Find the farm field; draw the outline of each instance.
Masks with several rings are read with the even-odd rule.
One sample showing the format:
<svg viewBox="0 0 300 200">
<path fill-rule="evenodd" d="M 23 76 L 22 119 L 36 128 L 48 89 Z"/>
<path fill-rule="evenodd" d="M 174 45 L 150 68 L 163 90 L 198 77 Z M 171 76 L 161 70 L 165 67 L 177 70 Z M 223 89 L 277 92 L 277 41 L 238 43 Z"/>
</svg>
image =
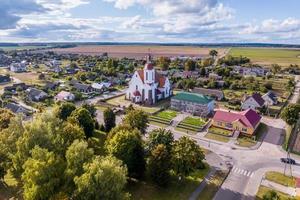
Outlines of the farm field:
<svg viewBox="0 0 300 200">
<path fill-rule="evenodd" d="M 0 46 L 0 50 L 1 49 L 5 51 L 9 51 L 20 50 L 28 50 L 41 48 L 45 48 L 48 46 Z"/>
<path fill-rule="evenodd" d="M 112 57 L 121 58 L 126 57 L 131 58 L 135 58 L 139 59 L 144 58 L 147 54 L 151 53 L 154 57 L 163 56 L 191 56 L 204 57 L 208 56 L 209 52 L 211 48 L 207 48 L 191 46 L 162 46 L 140 45 L 84 45 L 71 48 L 57 48 L 52 50 L 58 53 L 73 53 L 91 55 L 100 55 L 104 53 L 108 53 L 108 56 Z M 219 53 L 219 55 L 226 53 L 227 48 L 215 48 Z"/>
<path fill-rule="evenodd" d="M 244 56 L 250 58 L 253 63 L 255 63 L 265 65 L 278 64 L 284 66 L 288 66 L 291 64 L 296 64 L 300 65 L 300 49 L 295 49 L 265 48 L 232 48 L 229 53 L 229 55 L 236 56 Z"/>
</svg>

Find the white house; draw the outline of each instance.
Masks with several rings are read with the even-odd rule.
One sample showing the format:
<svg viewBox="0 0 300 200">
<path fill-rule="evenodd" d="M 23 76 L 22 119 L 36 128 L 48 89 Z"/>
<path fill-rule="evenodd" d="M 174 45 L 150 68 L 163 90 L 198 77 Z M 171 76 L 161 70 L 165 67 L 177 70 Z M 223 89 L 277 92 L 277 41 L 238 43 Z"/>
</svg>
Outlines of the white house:
<svg viewBox="0 0 300 200">
<path fill-rule="evenodd" d="M 145 65 L 144 69 L 140 70 L 137 70 L 133 75 L 126 93 L 126 99 L 131 101 L 135 103 L 138 103 L 150 105 L 154 104 L 159 100 L 167 98 L 171 96 L 172 92 L 171 86 L 170 82 L 168 78 L 163 76 L 157 72 L 154 68 L 153 64 L 149 62 L 148 61 Z"/>
<path fill-rule="evenodd" d="M 242 107 L 241 105 L 242 110 L 252 109 L 255 110 L 258 108 L 262 108 L 265 104 L 265 100 L 262 98 L 260 94 L 256 93 L 255 93 L 251 96 L 246 97 L 242 104 Z"/>
<path fill-rule="evenodd" d="M 58 93 L 54 98 L 55 101 L 74 101 L 75 99 L 75 95 L 72 93 L 66 91 L 62 91 Z"/>
<path fill-rule="evenodd" d="M 278 102 L 277 97 L 273 92 L 269 91 L 267 93 L 262 96 L 262 97 L 264 100 L 265 101 L 265 105 L 269 106 L 272 105 L 276 105 Z"/>
<path fill-rule="evenodd" d="M 10 66 L 10 71 L 15 72 L 26 72 L 27 68 L 26 64 L 27 65 L 26 61 L 23 61 L 19 63 L 12 63 Z"/>
</svg>

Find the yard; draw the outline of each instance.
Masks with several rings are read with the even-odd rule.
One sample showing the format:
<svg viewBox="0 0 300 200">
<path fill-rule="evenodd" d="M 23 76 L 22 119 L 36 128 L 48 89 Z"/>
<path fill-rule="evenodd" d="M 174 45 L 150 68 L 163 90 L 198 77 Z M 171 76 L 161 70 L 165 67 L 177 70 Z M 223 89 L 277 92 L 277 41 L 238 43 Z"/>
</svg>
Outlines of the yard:
<svg viewBox="0 0 300 200">
<path fill-rule="evenodd" d="M 264 135 L 267 131 L 268 126 L 266 124 L 262 123 L 257 127 L 257 128 L 254 134 L 253 133 L 254 139 L 253 137 L 249 137 L 247 136 L 241 135 L 237 138 L 237 142 L 236 144 L 243 147 L 251 147 L 257 144 L 257 142 L 261 140 Z"/>
<path fill-rule="evenodd" d="M 226 143 L 229 142 L 230 139 L 228 139 L 230 138 L 222 135 L 210 133 L 208 132 L 205 136 L 205 138 L 212 139 L 210 140 L 215 140 L 217 141 Z"/>
<path fill-rule="evenodd" d="M 277 49 L 271 48 L 232 48 L 229 53 L 229 55 L 236 56 L 244 56 L 250 58 L 253 63 L 256 63 L 266 65 L 270 65 L 275 63 L 281 65 L 285 66 L 289 66 L 291 64 L 296 64 L 300 65 L 300 51 L 297 49 L 281 49 L 275 48 Z"/>
<path fill-rule="evenodd" d="M 189 133 L 195 134 L 201 130 L 205 124 L 206 123 L 205 120 L 199 117 L 194 117 L 188 116 L 190 117 L 187 117 L 177 125 L 176 130 Z"/>
<path fill-rule="evenodd" d="M 208 165 L 205 169 L 196 171 L 189 176 L 179 180 L 177 176 L 172 175 L 170 184 L 165 188 L 161 188 L 152 183 L 147 177 L 145 181 L 140 181 L 136 182 L 132 181 L 128 184 L 127 190 L 131 195 L 132 199 L 154 200 L 170 200 L 168 199 L 177 200 L 188 199 L 191 194 L 197 187 L 209 171 Z"/>
<path fill-rule="evenodd" d="M 264 186 L 260 186 L 258 192 L 256 196 L 256 200 L 263 200 L 263 196 L 268 193 L 268 192 L 273 190 L 274 192 L 274 190 L 270 188 Z M 292 200 L 294 199 L 290 196 L 281 192 L 277 191 L 275 191 L 279 196 L 280 198 L 280 200 Z"/>
<path fill-rule="evenodd" d="M 224 129 L 223 128 L 219 128 L 214 126 L 211 126 L 208 130 L 209 134 L 210 133 L 221 135 L 226 136 L 228 137 L 232 135 L 233 131 Z"/>
<path fill-rule="evenodd" d="M 296 179 L 293 177 L 287 176 L 281 173 L 277 172 L 270 171 L 272 172 L 268 172 L 265 174 L 265 178 L 270 181 L 283 185 L 289 187 L 295 187 L 296 183 Z"/>
<path fill-rule="evenodd" d="M 110 104 L 114 106 L 128 107 L 131 103 L 135 108 L 140 109 L 150 114 L 154 113 L 160 110 L 162 106 L 164 106 L 163 102 L 159 102 L 157 105 L 153 106 L 143 106 L 135 104 L 132 103 L 132 102 L 125 99 L 125 95 L 121 95 L 123 96 L 117 96 L 119 97 L 112 98 L 106 101 L 106 103 Z"/>
<path fill-rule="evenodd" d="M 169 110 L 165 110 L 160 112 L 159 112 L 154 115 L 150 115 L 149 118 L 150 123 L 154 124 L 155 125 L 160 126 L 164 128 L 169 125 L 170 125 L 171 122 L 173 118 L 175 118 L 177 116 L 177 112 L 175 111 Z"/>
</svg>

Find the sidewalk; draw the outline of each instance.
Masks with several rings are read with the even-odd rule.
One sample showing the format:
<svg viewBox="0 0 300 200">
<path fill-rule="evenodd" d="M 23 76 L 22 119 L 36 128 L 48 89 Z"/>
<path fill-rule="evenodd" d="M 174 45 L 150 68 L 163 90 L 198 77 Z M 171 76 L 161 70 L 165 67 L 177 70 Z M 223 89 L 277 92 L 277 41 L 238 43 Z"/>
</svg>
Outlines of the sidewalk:
<svg viewBox="0 0 300 200">
<path fill-rule="evenodd" d="M 283 186 L 283 185 L 277 183 L 264 179 L 263 179 L 261 183 L 261 185 L 262 185 L 280 192 L 287 194 L 291 196 L 296 196 L 296 189 L 292 187 Z"/>
</svg>

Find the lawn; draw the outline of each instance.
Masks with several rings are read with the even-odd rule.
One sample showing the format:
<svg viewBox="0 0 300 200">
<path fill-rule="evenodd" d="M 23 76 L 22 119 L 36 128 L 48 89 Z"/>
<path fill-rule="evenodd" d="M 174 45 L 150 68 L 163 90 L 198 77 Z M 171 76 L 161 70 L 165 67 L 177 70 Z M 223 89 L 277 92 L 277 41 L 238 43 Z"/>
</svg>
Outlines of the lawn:
<svg viewBox="0 0 300 200">
<path fill-rule="evenodd" d="M 232 135 L 233 131 L 220 128 L 214 126 L 210 126 L 212 127 L 209 127 L 208 132 L 210 133 L 217 134 L 221 135 L 228 136 L 228 137 Z"/>
<path fill-rule="evenodd" d="M 270 188 L 264 186 L 260 186 L 258 192 L 256 196 L 256 200 L 263 200 L 263 196 L 268 193 L 268 192 L 273 190 L 274 192 L 274 190 Z M 280 200 L 293 200 L 294 198 L 288 195 L 278 191 L 275 191 L 279 196 L 280 198 Z"/>
<path fill-rule="evenodd" d="M 225 142 L 225 143 L 229 142 L 229 137 L 228 137 L 221 135 L 211 133 L 207 133 L 205 136 L 205 138 L 206 138 L 214 140 L 221 142 Z"/>
<path fill-rule="evenodd" d="M 217 171 L 210 181 L 209 182 L 205 187 L 198 198 L 198 200 L 208 200 L 213 199 L 213 198 L 215 194 L 216 193 L 223 182 L 226 176 L 226 173 L 222 171 Z"/>
<path fill-rule="evenodd" d="M 171 120 L 177 116 L 177 112 L 175 111 L 169 110 L 165 110 L 160 112 L 154 115 L 157 117 L 159 117 L 167 120 Z"/>
<path fill-rule="evenodd" d="M 244 147 L 251 147 L 257 144 L 258 140 L 259 142 L 260 140 L 267 131 L 267 125 L 263 123 L 261 123 L 257 128 L 254 134 L 252 134 L 256 137 L 254 138 L 241 135 L 237 138 L 237 145 Z"/>
<path fill-rule="evenodd" d="M 127 190 L 131 195 L 132 199 L 154 200 L 168 200 L 170 199 L 175 200 L 179 200 L 188 199 L 191 194 L 199 185 L 209 170 L 209 167 L 207 167 L 203 170 L 198 170 L 193 173 L 189 176 L 180 180 L 174 174 L 171 178 L 171 181 L 168 187 L 164 188 L 161 188 L 152 183 L 148 179 L 144 181 L 134 182 L 130 182 L 128 185 Z"/>
<path fill-rule="evenodd" d="M 295 187 L 296 183 L 296 181 L 294 177 L 287 176 L 283 174 L 278 172 L 275 172 L 271 171 L 273 172 L 268 172 L 265 174 L 265 178 L 270 181 L 283 185 L 289 187 Z"/>
<path fill-rule="evenodd" d="M 121 95 L 123 96 L 117 96 L 119 97 L 112 98 L 106 101 L 107 103 L 115 106 L 119 106 L 124 107 L 122 106 L 128 107 L 131 103 L 135 108 L 139 109 L 143 110 L 143 111 L 148 113 L 151 114 L 156 112 L 159 111 L 164 104 L 163 103 L 165 102 L 160 102 L 158 103 L 154 106 L 149 107 L 147 106 L 142 106 L 135 104 L 134 105 L 131 101 L 125 100 L 125 95 Z"/>
<path fill-rule="evenodd" d="M 200 127 L 204 125 L 205 123 L 205 122 L 202 118 L 196 117 L 186 117 L 182 122 L 182 123 L 191 125 L 195 126 L 199 126 Z"/>
<path fill-rule="evenodd" d="M 188 133 L 196 134 L 198 132 L 202 129 L 206 122 L 202 118 L 198 117 L 186 117 L 184 120 L 179 123 L 175 129 L 179 131 L 185 132 Z"/>
<path fill-rule="evenodd" d="M 231 48 L 229 55 L 236 56 L 244 56 L 250 58 L 253 63 L 256 63 L 266 65 L 270 65 L 275 63 L 281 65 L 285 66 L 289 66 L 291 64 L 296 64 L 300 65 L 300 50 L 296 49 L 292 49 L 266 48 Z"/>
</svg>

